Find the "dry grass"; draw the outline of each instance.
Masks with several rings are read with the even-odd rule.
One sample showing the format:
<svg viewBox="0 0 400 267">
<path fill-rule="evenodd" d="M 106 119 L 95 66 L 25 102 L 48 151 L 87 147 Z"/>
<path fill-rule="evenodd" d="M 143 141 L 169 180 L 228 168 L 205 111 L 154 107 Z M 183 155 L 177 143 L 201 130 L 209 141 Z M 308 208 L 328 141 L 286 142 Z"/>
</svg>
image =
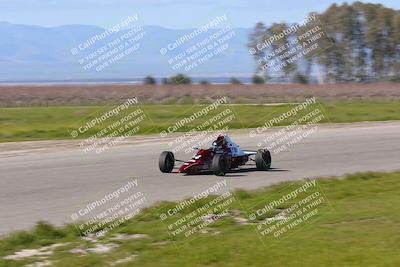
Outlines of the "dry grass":
<svg viewBox="0 0 400 267">
<path fill-rule="evenodd" d="M 298 102 L 310 96 L 316 96 L 320 101 L 355 100 L 400 100 L 400 84 L 390 83 L 382 83 L 378 84 L 337 84 L 315 85 L 286 84 L 262 85 L 193 85 L 171 86 L 127 85 L 100 85 L 92 86 L 82 85 L 60 86 L 0 86 L 0 107 L 27 106 L 79 105 L 93 105 L 118 103 L 130 97 L 137 96 L 143 103 L 160 104 L 178 104 L 205 103 L 220 97 L 228 96 L 233 103 L 262 103 L 285 102 Z"/>
</svg>

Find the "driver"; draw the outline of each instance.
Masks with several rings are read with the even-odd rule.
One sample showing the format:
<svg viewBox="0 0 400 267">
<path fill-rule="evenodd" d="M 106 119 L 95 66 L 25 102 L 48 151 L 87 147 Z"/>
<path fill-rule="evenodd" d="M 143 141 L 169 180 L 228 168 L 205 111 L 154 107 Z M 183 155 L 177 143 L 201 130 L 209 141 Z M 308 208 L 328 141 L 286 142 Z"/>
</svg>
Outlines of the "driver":
<svg viewBox="0 0 400 267">
<path fill-rule="evenodd" d="M 220 134 L 214 142 L 213 141 L 213 146 L 216 151 L 220 150 L 229 154 L 230 150 L 227 145 L 226 139 L 225 139 L 224 135 Z"/>
</svg>

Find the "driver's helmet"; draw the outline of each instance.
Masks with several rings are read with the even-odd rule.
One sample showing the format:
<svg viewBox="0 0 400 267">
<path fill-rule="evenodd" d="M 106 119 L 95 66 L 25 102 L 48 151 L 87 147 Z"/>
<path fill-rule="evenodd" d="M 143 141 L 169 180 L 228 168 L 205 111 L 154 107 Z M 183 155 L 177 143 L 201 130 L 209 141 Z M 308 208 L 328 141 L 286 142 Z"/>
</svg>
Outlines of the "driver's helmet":
<svg viewBox="0 0 400 267">
<path fill-rule="evenodd" d="M 224 135 L 220 134 L 217 138 L 217 140 L 215 141 L 218 146 L 222 146 L 226 144 L 226 143 Z"/>
</svg>

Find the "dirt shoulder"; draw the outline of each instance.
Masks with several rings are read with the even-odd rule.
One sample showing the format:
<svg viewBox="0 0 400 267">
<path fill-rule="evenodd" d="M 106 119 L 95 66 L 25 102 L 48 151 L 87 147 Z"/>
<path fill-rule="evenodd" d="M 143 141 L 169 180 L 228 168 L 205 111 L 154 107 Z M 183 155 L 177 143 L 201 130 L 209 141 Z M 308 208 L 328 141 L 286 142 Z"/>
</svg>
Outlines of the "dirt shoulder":
<svg viewBox="0 0 400 267">
<path fill-rule="evenodd" d="M 246 85 L 190 85 L 174 86 L 126 85 L 74 85 L 62 86 L 58 85 L 50 86 L 0 86 L 0 107 L 33 106 L 66 105 L 100 105 L 118 103 L 134 96 L 138 97 L 143 103 L 162 104 L 204 103 L 227 95 L 232 103 L 265 103 L 288 102 L 299 102 L 312 96 L 316 97 L 321 101 L 354 100 L 400 100 L 400 83 L 378 83 L 376 84 L 336 84 L 314 85 L 288 84 Z"/>
</svg>

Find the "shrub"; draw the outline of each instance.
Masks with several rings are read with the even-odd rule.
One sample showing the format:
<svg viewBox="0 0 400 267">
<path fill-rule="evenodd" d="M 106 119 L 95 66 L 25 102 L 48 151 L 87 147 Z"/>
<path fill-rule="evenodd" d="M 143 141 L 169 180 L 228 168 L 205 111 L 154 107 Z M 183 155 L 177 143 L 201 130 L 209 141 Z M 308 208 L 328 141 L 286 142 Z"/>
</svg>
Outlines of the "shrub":
<svg viewBox="0 0 400 267">
<path fill-rule="evenodd" d="M 390 82 L 399 83 L 400 83 L 400 75 L 398 76 L 391 76 L 389 79 Z"/>
<path fill-rule="evenodd" d="M 254 75 L 252 78 L 253 85 L 254 84 L 263 84 L 265 83 L 265 79 L 261 76 L 257 75 Z"/>
<path fill-rule="evenodd" d="M 200 83 L 202 85 L 209 85 L 210 83 L 206 80 L 201 80 Z"/>
<path fill-rule="evenodd" d="M 190 78 L 189 77 L 182 74 L 177 74 L 179 75 L 174 76 L 169 79 L 170 84 L 176 85 L 187 84 L 191 84 L 192 82 Z"/>
<path fill-rule="evenodd" d="M 143 81 L 145 85 L 146 84 L 151 85 L 155 85 L 156 83 L 156 79 L 154 77 L 150 76 L 146 76 Z"/>
<path fill-rule="evenodd" d="M 299 73 L 296 73 L 294 77 L 293 78 L 293 82 L 295 83 L 304 84 L 308 84 L 309 82 L 307 77 L 306 76 Z"/>
<path fill-rule="evenodd" d="M 230 83 L 233 84 L 241 84 L 241 81 L 238 79 L 234 77 L 233 76 L 230 80 Z"/>
</svg>

